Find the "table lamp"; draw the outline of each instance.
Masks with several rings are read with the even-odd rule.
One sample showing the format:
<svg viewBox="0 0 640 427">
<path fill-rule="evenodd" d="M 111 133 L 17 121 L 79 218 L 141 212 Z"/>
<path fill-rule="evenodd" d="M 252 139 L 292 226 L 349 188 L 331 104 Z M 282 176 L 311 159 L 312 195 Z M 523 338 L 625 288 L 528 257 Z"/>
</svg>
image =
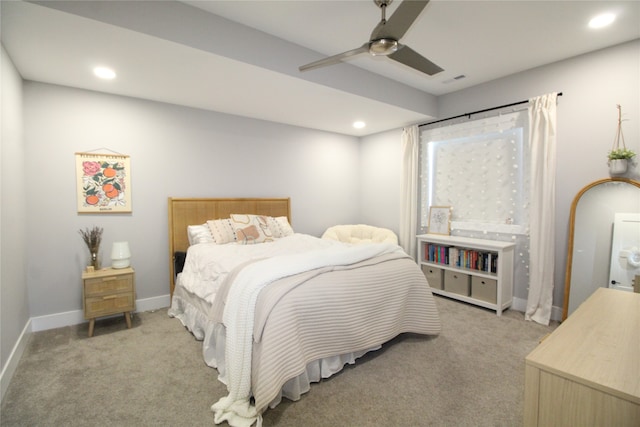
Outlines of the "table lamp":
<svg viewBox="0 0 640 427">
<path fill-rule="evenodd" d="M 131 254 L 128 242 L 114 242 L 112 248 L 111 256 L 112 262 L 112 268 L 119 269 L 126 268 L 130 266 L 130 262 Z"/>
</svg>

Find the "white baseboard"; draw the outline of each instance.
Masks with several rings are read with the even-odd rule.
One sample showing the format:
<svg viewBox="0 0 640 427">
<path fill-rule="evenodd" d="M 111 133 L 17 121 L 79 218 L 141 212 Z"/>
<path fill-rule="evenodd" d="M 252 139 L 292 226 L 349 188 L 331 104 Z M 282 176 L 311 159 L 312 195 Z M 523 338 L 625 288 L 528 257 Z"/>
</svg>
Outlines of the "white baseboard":
<svg viewBox="0 0 640 427">
<path fill-rule="evenodd" d="M 527 300 L 525 299 L 514 297 L 511 308 L 514 310 L 522 312 L 526 312 Z M 562 317 L 562 307 L 552 306 L 551 311 L 551 320 L 560 321 Z"/>
<path fill-rule="evenodd" d="M 57 328 L 79 324 L 85 322 L 82 310 L 76 310 L 67 312 L 57 313 L 43 316 L 31 317 L 32 331 L 35 332 Z"/>
<path fill-rule="evenodd" d="M 9 386 L 11 380 L 15 372 L 26 347 L 30 336 L 32 332 L 32 328 L 31 319 L 28 320 L 11 352 L 5 365 L 0 374 L 0 402 L 2 401 Z"/>
<path fill-rule="evenodd" d="M 84 318 L 84 314 L 82 310 L 77 310 L 36 317 L 31 317 L 32 331 L 35 332 L 79 324 L 87 322 Z M 136 311 L 148 311 L 163 308 L 168 308 L 170 304 L 170 295 L 166 295 L 144 299 L 140 299 L 136 300 Z"/>
<path fill-rule="evenodd" d="M 169 308 L 171 299 L 169 294 L 166 295 L 144 299 L 136 301 L 136 305 L 137 311 L 143 312 L 144 311 L 150 311 L 159 309 L 164 308 Z"/>
<path fill-rule="evenodd" d="M 562 319 L 563 308 L 562 307 L 552 306 L 551 316 L 551 320 L 557 321 L 561 321 Z"/>
</svg>

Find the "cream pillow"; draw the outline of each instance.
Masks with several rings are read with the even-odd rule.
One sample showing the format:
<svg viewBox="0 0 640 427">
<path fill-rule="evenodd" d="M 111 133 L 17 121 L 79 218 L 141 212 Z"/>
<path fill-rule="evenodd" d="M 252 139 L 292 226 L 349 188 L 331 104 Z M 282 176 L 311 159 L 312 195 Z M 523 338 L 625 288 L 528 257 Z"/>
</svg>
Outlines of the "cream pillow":
<svg viewBox="0 0 640 427">
<path fill-rule="evenodd" d="M 269 226 L 269 221 L 267 216 L 248 214 L 230 214 L 230 220 L 236 236 L 236 241 L 240 244 L 248 244 L 268 242 L 274 240 L 274 236 L 272 231 Z"/>
<path fill-rule="evenodd" d="M 207 224 L 200 225 L 188 225 L 188 240 L 190 245 L 193 245 L 203 243 L 216 243 Z"/>
<path fill-rule="evenodd" d="M 236 236 L 235 231 L 230 219 L 220 219 L 216 220 L 211 220 L 207 221 L 207 224 L 212 236 L 217 244 L 224 244 L 234 242 L 236 241 Z"/>
<path fill-rule="evenodd" d="M 274 237 L 279 238 L 286 237 L 294 234 L 294 231 L 288 221 L 287 216 L 283 216 L 279 217 L 268 217 L 269 223 L 269 227 L 272 232 Z"/>
</svg>

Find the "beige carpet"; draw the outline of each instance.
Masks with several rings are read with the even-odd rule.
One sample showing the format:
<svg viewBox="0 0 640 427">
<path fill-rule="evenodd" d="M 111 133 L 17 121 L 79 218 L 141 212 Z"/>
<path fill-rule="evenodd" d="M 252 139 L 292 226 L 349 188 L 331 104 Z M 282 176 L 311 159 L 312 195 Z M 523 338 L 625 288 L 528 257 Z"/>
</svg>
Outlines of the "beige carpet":
<svg viewBox="0 0 640 427">
<path fill-rule="evenodd" d="M 315 385 L 297 402 L 286 401 L 264 414 L 264 426 L 522 426 L 524 387 L 524 358 L 556 325 L 547 327 L 524 321 L 522 313 L 509 311 L 498 317 L 491 311 L 436 296 L 444 330 L 439 337 L 401 336 L 332 378 Z M 132 329 L 127 330 L 122 317 L 97 320 L 94 338 L 87 338 L 87 324 L 34 333 L 3 400 L 0 415 L 0 426 L 214 426 L 210 405 L 226 394 L 225 386 L 216 380 L 217 371 L 204 365 L 200 345 L 178 320 L 167 317 L 166 310 L 135 314 Z"/>
</svg>

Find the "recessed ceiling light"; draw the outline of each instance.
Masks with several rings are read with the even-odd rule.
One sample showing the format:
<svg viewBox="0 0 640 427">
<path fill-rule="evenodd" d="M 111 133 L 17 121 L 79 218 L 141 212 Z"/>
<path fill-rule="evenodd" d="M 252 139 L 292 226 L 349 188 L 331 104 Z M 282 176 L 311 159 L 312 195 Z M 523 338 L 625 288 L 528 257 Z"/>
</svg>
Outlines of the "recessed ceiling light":
<svg viewBox="0 0 640 427">
<path fill-rule="evenodd" d="M 605 14 L 598 15 L 591 19 L 588 24 L 590 28 L 596 29 L 605 27 L 611 24 L 615 19 L 615 15 L 612 13 L 603 13 Z"/>
<path fill-rule="evenodd" d="M 116 77 L 116 73 L 111 69 L 104 67 L 95 67 L 93 71 L 96 76 L 103 79 L 113 79 Z"/>
<path fill-rule="evenodd" d="M 353 127 L 357 129 L 360 129 L 365 127 L 366 126 L 365 122 L 361 121 L 357 121 L 353 123 Z"/>
</svg>

